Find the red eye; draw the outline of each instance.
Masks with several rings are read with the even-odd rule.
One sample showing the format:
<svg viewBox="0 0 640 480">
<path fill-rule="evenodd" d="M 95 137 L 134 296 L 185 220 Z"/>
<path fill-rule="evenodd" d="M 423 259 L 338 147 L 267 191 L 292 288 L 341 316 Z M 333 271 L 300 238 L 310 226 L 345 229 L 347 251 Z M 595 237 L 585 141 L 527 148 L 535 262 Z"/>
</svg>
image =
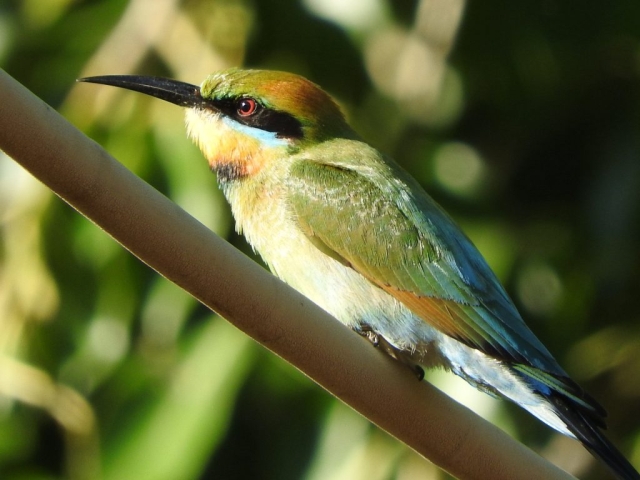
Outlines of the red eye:
<svg viewBox="0 0 640 480">
<path fill-rule="evenodd" d="M 258 105 L 254 99 L 250 98 L 243 98 L 238 101 L 237 106 L 237 113 L 241 116 L 246 117 L 251 115 L 255 113 L 257 109 Z"/>
</svg>

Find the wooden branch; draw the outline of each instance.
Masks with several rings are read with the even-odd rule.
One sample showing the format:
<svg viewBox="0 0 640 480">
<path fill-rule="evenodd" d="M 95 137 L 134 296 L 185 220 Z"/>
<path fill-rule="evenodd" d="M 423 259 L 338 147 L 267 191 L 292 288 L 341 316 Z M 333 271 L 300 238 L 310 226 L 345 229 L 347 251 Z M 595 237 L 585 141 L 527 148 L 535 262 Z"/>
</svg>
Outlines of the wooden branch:
<svg viewBox="0 0 640 480">
<path fill-rule="evenodd" d="M 407 368 L 393 361 L 303 297 L 246 257 L 125 168 L 48 106 L 0 69 L 0 148 L 72 206 L 106 231 L 131 252 L 162 275 L 179 285 L 196 298 L 273 352 L 291 363 L 327 390 L 382 428 L 459 479 L 567 479 L 571 477 L 425 382 L 419 383 Z"/>
</svg>

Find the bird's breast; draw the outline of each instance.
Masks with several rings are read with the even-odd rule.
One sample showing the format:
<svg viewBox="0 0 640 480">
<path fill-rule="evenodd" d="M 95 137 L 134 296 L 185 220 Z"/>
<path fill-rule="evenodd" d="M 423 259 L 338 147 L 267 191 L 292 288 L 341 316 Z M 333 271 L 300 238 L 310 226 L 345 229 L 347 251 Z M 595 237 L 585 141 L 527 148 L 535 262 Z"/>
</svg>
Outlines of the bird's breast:
<svg viewBox="0 0 640 480">
<path fill-rule="evenodd" d="M 351 267 L 345 265 L 319 249 L 300 228 L 286 205 L 284 188 L 276 184 L 264 188 L 265 182 L 258 179 L 246 179 L 231 185 L 225 192 L 231 205 L 237 229 L 261 256 L 274 274 L 307 297 L 349 327 L 355 328 L 364 322 L 397 347 L 413 351 L 433 342 L 440 334 L 385 291 L 370 282 Z"/>
</svg>

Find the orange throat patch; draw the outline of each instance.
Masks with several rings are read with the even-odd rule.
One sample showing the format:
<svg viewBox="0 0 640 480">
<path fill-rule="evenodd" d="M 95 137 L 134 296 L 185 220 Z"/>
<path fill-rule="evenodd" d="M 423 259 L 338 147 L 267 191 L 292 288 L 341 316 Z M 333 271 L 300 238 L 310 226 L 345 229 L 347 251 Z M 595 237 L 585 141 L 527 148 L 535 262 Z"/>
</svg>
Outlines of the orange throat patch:
<svg viewBox="0 0 640 480">
<path fill-rule="evenodd" d="M 194 109 L 188 109 L 186 115 L 186 122 L 188 135 L 200 149 L 207 160 L 211 169 L 217 173 L 220 180 L 230 180 L 257 175 L 267 163 L 282 155 L 282 149 L 286 145 L 275 146 L 267 145 L 259 139 L 231 126 L 229 121 L 225 121 L 221 114 Z"/>
</svg>

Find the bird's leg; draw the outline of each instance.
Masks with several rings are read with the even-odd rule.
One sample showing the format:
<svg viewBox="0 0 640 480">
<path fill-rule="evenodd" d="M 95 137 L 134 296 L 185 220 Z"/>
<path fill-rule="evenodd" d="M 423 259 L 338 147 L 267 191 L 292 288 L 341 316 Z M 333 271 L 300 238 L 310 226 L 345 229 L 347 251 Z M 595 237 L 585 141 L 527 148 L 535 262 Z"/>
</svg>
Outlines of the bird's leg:
<svg viewBox="0 0 640 480">
<path fill-rule="evenodd" d="M 370 327 L 368 324 L 360 324 L 358 328 L 354 329 L 357 333 L 366 338 L 371 342 L 374 347 L 382 349 L 386 354 L 410 368 L 420 382 L 423 380 L 425 374 L 423 368 L 414 362 L 409 353 L 399 349 L 394 346 Z"/>
</svg>

